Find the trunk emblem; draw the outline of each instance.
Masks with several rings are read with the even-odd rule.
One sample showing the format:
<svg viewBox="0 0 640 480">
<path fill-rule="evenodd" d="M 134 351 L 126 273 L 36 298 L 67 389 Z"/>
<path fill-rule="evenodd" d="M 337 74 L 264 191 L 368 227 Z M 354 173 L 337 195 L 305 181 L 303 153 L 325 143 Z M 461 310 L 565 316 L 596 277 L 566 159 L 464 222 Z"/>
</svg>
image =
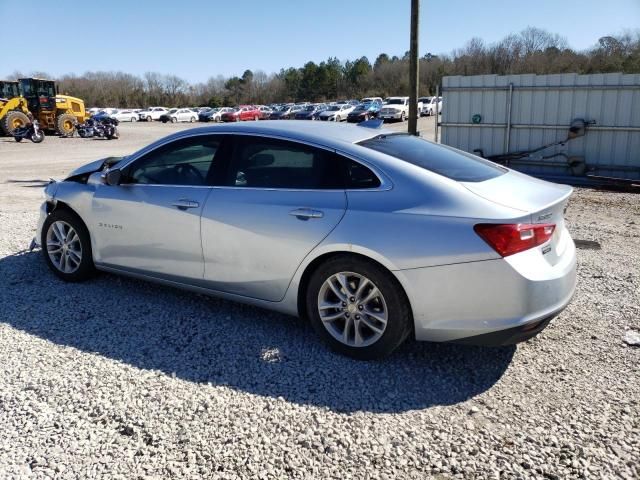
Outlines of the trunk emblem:
<svg viewBox="0 0 640 480">
<path fill-rule="evenodd" d="M 545 213 L 539 216 L 537 220 L 539 221 L 543 221 L 548 219 L 552 217 L 553 213 L 551 212 L 547 212 L 549 213 Z"/>
</svg>

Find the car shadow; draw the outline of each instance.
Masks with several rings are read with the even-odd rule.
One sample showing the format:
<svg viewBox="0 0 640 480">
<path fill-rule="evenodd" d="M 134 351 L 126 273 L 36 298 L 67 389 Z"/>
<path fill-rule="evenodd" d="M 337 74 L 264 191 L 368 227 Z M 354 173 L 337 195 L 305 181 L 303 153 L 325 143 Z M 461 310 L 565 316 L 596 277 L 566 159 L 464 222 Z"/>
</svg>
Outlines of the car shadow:
<svg viewBox="0 0 640 480">
<path fill-rule="evenodd" d="M 320 343 L 307 322 L 261 309 L 114 275 L 101 274 L 91 281 L 79 284 L 64 283 L 48 270 L 39 252 L 20 252 L 0 259 L 0 302 L 4 316 L 0 320 L 15 328 L 55 343 L 102 355 L 142 369 L 159 371 L 187 381 L 220 385 L 258 395 L 284 399 L 299 404 L 315 405 L 335 411 L 399 412 L 461 402 L 487 390 L 499 380 L 509 365 L 516 347 L 486 348 L 410 341 L 389 357 L 381 361 L 360 362 L 332 353 Z"/>
</svg>

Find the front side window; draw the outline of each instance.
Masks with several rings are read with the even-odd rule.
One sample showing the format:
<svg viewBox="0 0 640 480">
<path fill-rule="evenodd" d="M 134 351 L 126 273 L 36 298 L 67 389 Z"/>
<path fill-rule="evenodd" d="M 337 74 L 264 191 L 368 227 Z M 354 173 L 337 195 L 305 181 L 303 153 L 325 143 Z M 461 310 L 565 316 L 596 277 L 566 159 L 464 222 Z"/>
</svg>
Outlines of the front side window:
<svg viewBox="0 0 640 480">
<path fill-rule="evenodd" d="M 451 179 L 462 182 L 481 182 L 503 175 L 507 170 L 485 159 L 442 145 L 437 145 L 415 136 L 407 134 L 392 134 L 390 135 L 382 135 L 360 142 L 359 145 L 391 156 Z"/>
<path fill-rule="evenodd" d="M 138 159 L 123 172 L 124 178 L 122 183 L 133 184 L 178 185 L 202 186 L 210 184 L 214 170 L 214 159 L 220 148 L 223 136 L 217 135 L 210 135 L 208 136 L 198 136 L 177 140 L 158 148 Z"/>
</svg>

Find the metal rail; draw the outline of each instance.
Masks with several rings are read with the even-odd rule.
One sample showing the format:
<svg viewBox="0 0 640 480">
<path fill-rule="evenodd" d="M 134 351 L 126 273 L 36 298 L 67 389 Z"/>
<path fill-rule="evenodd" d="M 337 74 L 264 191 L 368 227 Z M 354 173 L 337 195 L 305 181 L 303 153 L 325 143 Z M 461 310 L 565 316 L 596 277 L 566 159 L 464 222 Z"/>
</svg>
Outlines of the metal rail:
<svg viewBox="0 0 640 480">
<path fill-rule="evenodd" d="M 567 130 L 569 126 L 565 125 L 522 124 L 498 123 L 483 123 L 477 124 L 471 123 L 449 122 L 444 123 L 442 121 L 439 126 L 444 127 L 464 127 L 487 128 L 493 128 L 522 129 L 526 128 L 556 130 Z M 640 127 L 628 126 L 607 126 L 589 125 L 587 130 L 602 131 L 613 131 L 636 132 L 640 132 Z"/>
<path fill-rule="evenodd" d="M 590 90 L 617 90 L 640 89 L 640 85 L 630 84 L 628 85 L 542 85 L 538 86 L 534 85 L 513 85 L 513 88 L 517 90 L 573 90 L 577 89 Z M 507 91 L 511 88 L 509 84 L 504 86 L 457 86 L 443 87 L 442 92 L 451 91 L 488 91 L 503 90 Z"/>
</svg>

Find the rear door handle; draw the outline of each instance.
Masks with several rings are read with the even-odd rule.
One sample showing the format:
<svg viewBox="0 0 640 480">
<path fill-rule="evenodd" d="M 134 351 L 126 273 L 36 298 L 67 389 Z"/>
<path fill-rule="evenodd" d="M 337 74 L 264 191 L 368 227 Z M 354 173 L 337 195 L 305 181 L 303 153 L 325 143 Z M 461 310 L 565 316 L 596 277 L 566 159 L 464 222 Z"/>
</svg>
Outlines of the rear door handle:
<svg viewBox="0 0 640 480">
<path fill-rule="evenodd" d="M 321 211 L 308 208 L 298 208 L 289 212 L 289 214 L 298 218 L 301 219 L 322 218 L 325 214 Z"/>
<path fill-rule="evenodd" d="M 181 199 L 179 200 L 172 202 L 172 206 L 176 207 L 179 209 L 184 210 L 192 208 L 198 208 L 200 204 L 196 201 L 185 199 Z"/>
</svg>

